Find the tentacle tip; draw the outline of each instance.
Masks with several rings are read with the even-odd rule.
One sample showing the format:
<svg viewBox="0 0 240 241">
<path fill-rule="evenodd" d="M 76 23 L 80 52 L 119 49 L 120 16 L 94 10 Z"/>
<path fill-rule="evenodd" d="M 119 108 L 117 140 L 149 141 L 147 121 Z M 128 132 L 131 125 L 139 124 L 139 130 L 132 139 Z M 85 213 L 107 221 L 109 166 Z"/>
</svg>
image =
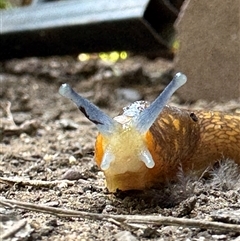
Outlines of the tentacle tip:
<svg viewBox="0 0 240 241">
<path fill-rule="evenodd" d="M 108 150 L 106 150 L 103 157 L 100 168 L 105 171 L 106 170 L 109 168 L 111 163 L 115 158 L 114 154 L 113 154 Z"/>
<path fill-rule="evenodd" d="M 63 96 L 69 98 L 70 97 L 71 89 L 70 85 L 69 85 L 66 83 L 65 83 L 61 85 L 59 89 L 59 93 Z"/>
<path fill-rule="evenodd" d="M 152 157 L 152 156 L 148 150 L 146 149 L 147 150 L 143 150 L 140 154 L 140 158 L 142 162 L 145 162 L 143 163 L 147 166 L 145 167 L 152 168 L 155 166 L 155 163 Z"/>
<path fill-rule="evenodd" d="M 184 85 L 187 81 L 187 76 L 184 74 L 180 72 L 178 72 L 174 77 L 175 80 L 178 84 L 180 86 Z"/>
</svg>

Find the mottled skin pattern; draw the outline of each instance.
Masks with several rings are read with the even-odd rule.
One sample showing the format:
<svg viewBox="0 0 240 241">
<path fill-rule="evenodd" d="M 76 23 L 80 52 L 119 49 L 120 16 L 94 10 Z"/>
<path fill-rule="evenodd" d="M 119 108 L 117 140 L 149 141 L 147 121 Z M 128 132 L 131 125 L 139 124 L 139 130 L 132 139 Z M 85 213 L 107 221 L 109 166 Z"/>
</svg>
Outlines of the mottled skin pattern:
<svg viewBox="0 0 240 241">
<path fill-rule="evenodd" d="M 185 171 L 200 175 L 210 166 L 214 164 L 215 162 L 224 158 L 229 158 L 234 160 L 240 165 L 240 116 L 210 111 L 198 111 L 192 112 L 185 110 L 180 110 L 177 108 L 167 106 L 163 111 L 150 129 L 150 132 L 153 137 L 153 142 L 149 145 L 149 149 L 157 165 L 150 171 L 153 176 L 161 177 L 162 181 L 174 179 L 180 167 Z"/>
<path fill-rule="evenodd" d="M 138 172 L 127 172 L 119 175 L 111 174 L 111 166 L 105 173 L 107 186 L 110 191 L 136 189 L 144 189 L 156 186 L 167 181 L 176 180 L 180 168 L 187 173 L 201 175 L 206 169 L 217 161 L 224 158 L 230 158 L 234 160 L 240 165 L 240 115 L 233 115 L 210 111 L 196 111 L 192 112 L 187 110 L 181 110 L 174 107 L 166 106 L 161 113 L 150 129 L 143 138 L 145 138 L 146 144 L 155 162 L 154 168 L 148 168 L 143 164 Z M 96 143 L 95 159 L 99 167 L 104 151 L 104 138 L 99 134 Z M 125 165 L 124 160 L 116 160 L 122 162 L 122 165 Z"/>
</svg>

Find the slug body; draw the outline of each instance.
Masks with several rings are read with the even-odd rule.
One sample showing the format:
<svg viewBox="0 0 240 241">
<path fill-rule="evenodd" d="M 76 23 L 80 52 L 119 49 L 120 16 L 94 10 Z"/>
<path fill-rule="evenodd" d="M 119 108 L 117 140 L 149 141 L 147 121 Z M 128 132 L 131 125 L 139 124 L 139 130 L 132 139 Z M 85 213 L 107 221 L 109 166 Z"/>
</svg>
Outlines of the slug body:
<svg viewBox="0 0 240 241">
<path fill-rule="evenodd" d="M 79 108 L 90 120 L 96 124 L 100 132 L 96 139 L 95 150 L 95 159 L 97 164 L 104 172 L 106 179 L 106 185 L 109 191 L 114 192 L 117 190 L 129 190 L 133 189 L 140 190 L 157 186 L 162 183 L 177 179 L 177 175 L 181 167 L 184 172 L 197 175 L 201 175 L 206 169 L 217 161 L 223 158 L 229 158 L 235 160 L 240 166 L 240 116 L 209 111 L 199 111 L 193 112 L 172 107 L 166 105 L 167 101 L 177 88 L 178 88 L 186 82 L 186 76 L 180 73 L 178 73 L 172 82 L 151 105 L 143 101 L 138 101 L 129 106 L 124 108 L 123 114 L 112 119 L 108 117 L 97 108 L 92 111 L 93 103 L 89 111 L 89 103 L 85 107 L 84 99 L 78 96 L 81 100 L 77 99 L 77 94 L 67 86 L 60 87 L 60 93 L 66 97 L 71 99 L 76 103 Z"/>
<path fill-rule="evenodd" d="M 169 181 L 176 180 L 178 172 L 182 168 L 183 172 L 199 176 L 210 166 L 214 164 L 215 162 L 224 158 L 230 158 L 240 164 L 240 116 L 236 116 L 229 114 L 225 114 L 218 112 L 195 111 L 194 113 L 187 110 L 179 109 L 175 107 L 165 106 L 161 113 L 145 135 L 141 136 L 144 147 L 148 149 L 153 159 L 155 164 L 153 168 L 148 168 L 143 162 L 139 161 L 135 145 L 139 148 L 143 148 L 138 143 L 138 139 L 132 134 L 133 130 L 130 130 L 127 138 L 120 141 L 121 145 L 118 145 L 116 161 L 111 164 L 111 168 L 104 171 L 105 173 L 107 186 L 110 191 L 138 189 L 139 190 L 152 187 L 156 187 L 160 184 Z M 95 159 L 100 168 L 105 147 L 114 140 L 104 138 L 100 133 L 96 139 Z M 116 119 L 126 118 L 124 115 Z M 115 138 L 120 138 L 119 135 Z"/>
</svg>

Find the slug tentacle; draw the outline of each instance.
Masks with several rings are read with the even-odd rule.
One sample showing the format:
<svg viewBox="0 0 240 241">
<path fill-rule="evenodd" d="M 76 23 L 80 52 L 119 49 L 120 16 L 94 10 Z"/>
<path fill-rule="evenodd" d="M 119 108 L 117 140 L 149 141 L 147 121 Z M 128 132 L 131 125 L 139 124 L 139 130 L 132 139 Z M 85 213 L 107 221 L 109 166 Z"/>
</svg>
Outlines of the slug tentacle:
<svg viewBox="0 0 240 241">
<path fill-rule="evenodd" d="M 101 164 L 100 166 L 102 170 L 107 170 L 110 166 L 110 165 L 113 160 L 114 162 L 115 156 L 107 147 L 106 149 L 102 159 Z"/>
<path fill-rule="evenodd" d="M 139 154 L 139 156 L 140 160 L 144 162 L 146 166 L 146 167 L 151 168 L 153 168 L 155 165 L 155 163 L 153 159 L 151 154 L 148 149 L 144 148 L 146 149 L 141 150 Z"/>
<path fill-rule="evenodd" d="M 136 121 L 136 128 L 142 133 L 146 133 L 155 121 L 161 112 L 164 107 L 167 103 L 167 102 L 175 91 L 187 82 L 187 78 L 185 75 L 181 73 L 177 73 L 174 77 L 173 79 L 170 83 L 157 98 L 154 102 L 139 115 Z"/>
<path fill-rule="evenodd" d="M 106 135 L 108 135 L 114 132 L 117 125 L 117 122 L 115 121 L 103 112 L 96 106 L 86 99 L 79 95 L 67 84 L 62 84 L 62 85 L 59 90 L 59 93 L 63 96 L 67 98 L 72 100 L 77 106 L 82 113 L 92 122 L 96 125 L 101 134 Z"/>
</svg>

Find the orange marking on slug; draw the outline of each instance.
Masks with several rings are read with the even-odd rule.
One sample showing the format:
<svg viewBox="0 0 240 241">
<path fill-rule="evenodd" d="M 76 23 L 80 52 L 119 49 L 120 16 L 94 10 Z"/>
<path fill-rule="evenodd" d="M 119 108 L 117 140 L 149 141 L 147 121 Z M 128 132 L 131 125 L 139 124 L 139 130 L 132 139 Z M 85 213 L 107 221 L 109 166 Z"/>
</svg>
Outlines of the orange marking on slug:
<svg viewBox="0 0 240 241">
<path fill-rule="evenodd" d="M 174 119 L 176 120 L 172 120 L 174 121 L 172 122 L 176 130 L 179 131 L 180 129 L 180 121 L 178 119 Z"/>
<path fill-rule="evenodd" d="M 103 138 L 101 134 L 98 134 L 95 144 L 95 160 L 98 166 L 99 167 L 100 167 L 104 153 L 103 146 L 104 146 L 104 142 Z"/>
<path fill-rule="evenodd" d="M 170 123 L 168 119 L 166 118 L 162 118 L 162 120 L 160 120 L 166 124 L 169 124 Z"/>
</svg>

